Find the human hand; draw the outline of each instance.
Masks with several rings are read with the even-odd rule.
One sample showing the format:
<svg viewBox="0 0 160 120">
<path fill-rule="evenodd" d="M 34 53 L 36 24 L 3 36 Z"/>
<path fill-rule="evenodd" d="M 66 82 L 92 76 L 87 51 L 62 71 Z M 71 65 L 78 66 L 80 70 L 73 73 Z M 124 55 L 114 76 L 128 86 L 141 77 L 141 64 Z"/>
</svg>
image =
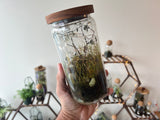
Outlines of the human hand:
<svg viewBox="0 0 160 120">
<path fill-rule="evenodd" d="M 71 96 L 69 92 L 69 89 L 67 85 L 66 85 L 64 72 L 61 64 L 58 64 L 57 82 L 56 92 L 60 100 L 61 106 L 62 107 L 60 112 L 57 118 L 57 120 L 88 120 L 90 117 L 94 112 L 97 105 L 97 104 L 88 105 L 84 105 L 80 104 L 75 101 L 74 100 Z"/>
</svg>

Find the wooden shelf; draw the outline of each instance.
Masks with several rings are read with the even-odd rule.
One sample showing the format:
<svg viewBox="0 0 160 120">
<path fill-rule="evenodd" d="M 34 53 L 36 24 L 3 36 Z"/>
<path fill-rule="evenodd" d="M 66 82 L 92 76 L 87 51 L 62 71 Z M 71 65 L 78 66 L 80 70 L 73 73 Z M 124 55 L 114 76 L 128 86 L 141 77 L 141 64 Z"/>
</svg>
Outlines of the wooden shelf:
<svg viewBox="0 0 160 120">
<path fill-rule="evenodd" d="M 19 106 L 15 109 L 11 109 L 8 111 L 10 111 L 6 116 L 6 120 L 7 120 L 11 118 L 11 119 L 12 120 L 14 120 L 17 114 L 19 113 L 25 120 L 29 120 L 21 111 L 22 108 L 29 107 L 39 106 L 48 107 L 51 112 L 57 117 L 58 115 L 53 109 L 50 105 L 51 98 L 52 96 L 53 100 L 55 100 L 59 106 L 61 106 L 60 102 L 59 102 L 52 92 L 47 92 L 46 97 L 45 95 L 45 100 L 43 101 L 37 101 L 35 96 L 32 100 L 32 104 L 28 105 L 24 105 L 24 102 L 22 101 Z M 12 113 L 13 115 L 12 119 L 11 117 Z M 48 102 L 45 102 L 46 101 Z"/>
</svg>

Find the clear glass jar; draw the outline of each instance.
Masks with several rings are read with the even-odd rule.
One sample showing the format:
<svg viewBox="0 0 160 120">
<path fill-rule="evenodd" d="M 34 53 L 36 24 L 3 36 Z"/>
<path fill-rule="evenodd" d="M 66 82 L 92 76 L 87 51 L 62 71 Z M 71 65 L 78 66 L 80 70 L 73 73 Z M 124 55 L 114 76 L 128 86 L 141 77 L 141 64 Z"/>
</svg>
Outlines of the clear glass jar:
<svg viewBox="0 0 160 120">
<path fill-rule="evenodd" d="M 117 77 L 114 81 L 113 87 L 113 91 L 112 95 L 113 99 L 117 102 L 122 102 L 123 101 L 122 97 L 123 95 L 121 91 L 120 84 L 120 79 L 118 78 Z"/>
<path fill-rule="evenodd" d="M 90 6 L 86 6 L 78 7 L 54 13 L 46 17 L 48 23 L 52 25 L 53 29 L 52 30 L 52 34 L 62 63 L 66 78 L 70 88 L 70 90 L 74 99 L 78 102 L 84 104 L 90 104 L 96 102 L 107 94 L 106 77 L 103 65 L 99 43 L 98 37 L 96 29 L 96 25 L 94 20 L 89 14 L 93 12 L 93 5 L 88 5 Z M 62 20 L 61 17 L 62 17 L 64 18 Z M 58 15 L 60 18 L 57 17 Z M 59 21 L 56 20 L 58 19 Z M 56 17 L 55 16 L 56 13 Z"/>
<path fill-rule="evenodd" d="M 42 66 L 39 66 L 35 68 L 36 78 L 36 91 L 37 95 L 36 93 L 37 99 L 39 101 L 43 101 L 45 97 L 45 95 L 47 92 L 47 88 L 46 75 L 46 71 L 45 73 L 46 68 Z"/>
<path fill-rule="evenodd" d="M 108 58 L 113 56 L 112 49 L 112 40 L 108 40 L 106 43 L 104 55 L 105 58 Z"/>
<path fill-rule="evenodd" d="M 42 112 L 36 107 L 32 107 L 29 112 L 30 112 L 30 120 L 43 120 Z"/>
<path fill-rule="evenodd" d="M 135 108 L 139 101 L 141 101 L 145 104 L 143 105 L 147 105 L 149 93 L 149 90 L 143 87 L 138 87 L 135 94 L 134 102 L 133 107 Z"/>
</svg>

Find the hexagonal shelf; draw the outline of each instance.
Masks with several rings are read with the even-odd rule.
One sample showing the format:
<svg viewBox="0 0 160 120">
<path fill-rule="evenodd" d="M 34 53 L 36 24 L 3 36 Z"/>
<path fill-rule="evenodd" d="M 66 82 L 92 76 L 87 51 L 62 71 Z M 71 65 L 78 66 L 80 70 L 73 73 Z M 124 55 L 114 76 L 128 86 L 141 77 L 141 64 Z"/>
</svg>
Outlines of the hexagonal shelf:
<svg viewBox="0 0 160 120">
<path fill-rule="evenodd" d="M 128 105 L 124 104 L 120 111 L 116 114 L 118 117 L 118 119 L 121 119 L 121 115 L 120 115 L 121 113 L 124 118 L 124 116 L 123 112 L 127 113 L 125 112 L 127 112 L 131 119 L 132 120 L 158 120 L 155 115 L 151 112 L 150 111 L 150 115 L 146 116 L 148 115 L 144 116 L 146 115 L 139 116 L 134 113 L 135 110 L 132 105 Z"/>
<path fill-rule="evenodd" d="M 13 109 L 8 110 L 11 111 L 7 113 L 6 116 L 6 120 L 9 120 L 7 119 L 11 118 L 11 120 L 15 120 L 14 119 L 18 113 L 26 120 L 30 120 L 20 111 L 22 108 L 28 107 L 39 106 L 44 107 L 48 107 L 50 111 L 54 114 L 55 118 L 59 115 L 53 110 L 53 109 L 50 104 L 51 103 L 51 98 L 54 98 L 52 100 L 54 100 L 59 104 L 57 105 L 61 106 L 60 102 L 59 102 L 52 92 L 47 92 L 46 97 L 45 95 L 45 100 L 44 101 L 40 101 L 40 102 L 35 99 L 35 96 L 32 100 L 32 104 L 28 105 L 24 105 L 24 104 L 23 100 L 18 107 L 19 108 Z"/>
<path fill-rule="evenodd" d="M 129 98 L 133 95 L 136 90 L 140 85 L 141 83 L 137 74 L 132 63 L 127 57 L 120 55 L 114 55 L 114 56 L 107 58 L 107 59 L 103 57 L 104 64 L 105 64 L 105 69 L 107 69 L 111 75 L 112 76 L 112 80 L 120 77 L 121 75 L 121 80 L 120 87 L 122 91 L 123 96 L 122 99 L 122 100 L 115 101 L 111 96 L 109 97 L 107 97 L 100 101 L 100 104 L 111 104 L 124 103 L 122 104 L 126 103 Z M 106 68 L 108 66 L 110 67 Z M 124 73 L 121 73 L 122 72 Z"/>
</svg>

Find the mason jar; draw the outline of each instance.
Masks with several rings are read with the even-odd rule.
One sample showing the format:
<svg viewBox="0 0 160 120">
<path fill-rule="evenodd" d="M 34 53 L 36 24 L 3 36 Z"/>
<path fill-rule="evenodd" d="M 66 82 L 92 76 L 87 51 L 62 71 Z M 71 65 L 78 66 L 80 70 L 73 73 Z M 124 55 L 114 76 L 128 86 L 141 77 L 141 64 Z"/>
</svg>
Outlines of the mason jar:
<svg viewBox="0 0 160 120">
<path fill-rule="evenodd" d="M 103 65 L 99 43 L 98 37 L 96 29 L 96 25 L 94 19 L 89 15 L 94 12 L 93 7 L 93 5 L 89 5 L 85 6 L 77 7 L 50 14 L 46 18 L 47 24 L 52 24 L 52 35 L 59 54 L 62 65 L 65 73 L 66 79 L 70 88 L 71 93 L 74 99 L 78 102 L 84 104 L 88 104 L 95 103 L 106 95 L 107 91 L 106 81 L 106 77 Z"/>
<path fill-rule="evenodd" d="M 136 89 L 136 93 L 135 94 L 133 107 L 136 108 L 136 104 L 137 105 L 139 101 L 141 101 L 145 104 L 143 105 L 147 105 L 149 93 L 149 90 L 147 88 L 143 87 L 139 87 Z"/>
</svg>

